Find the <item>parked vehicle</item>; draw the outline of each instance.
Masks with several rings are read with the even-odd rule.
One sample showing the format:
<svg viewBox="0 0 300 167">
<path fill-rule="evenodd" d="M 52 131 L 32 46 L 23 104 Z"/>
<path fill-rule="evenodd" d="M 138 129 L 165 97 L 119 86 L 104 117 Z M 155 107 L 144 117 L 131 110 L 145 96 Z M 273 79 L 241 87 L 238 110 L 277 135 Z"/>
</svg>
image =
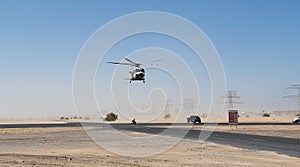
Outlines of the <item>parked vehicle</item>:
<svg viewBox="0 0 300 167">
<path fill-rule="evenodd" d="M 291 122 L 296 123 L 300 123 L 300 117 L 293 119 L 293 121 Z"/>
<path fill-rule="evenodd" d="M 187 118 L 187 123 L 195 123 L 193 124 L 201 123 L 201 118 L 200 117 L 195 115 L 191 115 L 191 116 Z"/>
</svg>

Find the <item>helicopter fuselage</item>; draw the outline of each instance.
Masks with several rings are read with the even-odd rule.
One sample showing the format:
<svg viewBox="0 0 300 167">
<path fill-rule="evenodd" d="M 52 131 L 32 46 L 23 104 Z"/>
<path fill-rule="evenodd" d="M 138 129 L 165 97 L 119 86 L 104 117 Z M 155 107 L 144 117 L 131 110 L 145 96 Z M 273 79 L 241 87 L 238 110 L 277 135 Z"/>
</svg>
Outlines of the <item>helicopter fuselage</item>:
<svg viewBox="0 0 300 167">
<path fill-rule="evenodd" d="M 125 60 L 128 62 L 105 62 L 108 63 L 112 64 L 123 65 L 131 66 L 134 68 L 128 73 L 131 73 L 131 78 L 129 78 L 131 84 L 131 81 L 143 81 L 144 84 L 145 82 L 145 70 L 139 66 L 143 65 L 139 63 L 137 63 L 125 57 Z M 157 60 L 156 61 L 152 61 L 152 62 L 156 62 L 161 60 Z M 127 77 L 126 79 L 128 79 Z"/>
<path fill-rule="evenodd" d="M 138 67 L 134 68 L 131 72 L 130 70 L 131 75 L 130 82 L 133 81 L 141 81 L 145 82 L 145 70 L 143 68 Z"/>
</svg>

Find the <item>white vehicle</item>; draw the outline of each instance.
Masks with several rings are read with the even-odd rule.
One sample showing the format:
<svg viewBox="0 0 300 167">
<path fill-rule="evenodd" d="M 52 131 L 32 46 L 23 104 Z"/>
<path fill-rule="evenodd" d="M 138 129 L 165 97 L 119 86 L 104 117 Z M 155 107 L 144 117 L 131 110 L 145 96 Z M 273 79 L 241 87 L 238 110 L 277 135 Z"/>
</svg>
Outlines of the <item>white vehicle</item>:
<svg viewBox="0 0 300 167">
<path fill-rule="evenodd" d="M 296 123 L 300 123 L 300 117 L 293 119 L 293 121 L 291 122 Z"/>
</svg>

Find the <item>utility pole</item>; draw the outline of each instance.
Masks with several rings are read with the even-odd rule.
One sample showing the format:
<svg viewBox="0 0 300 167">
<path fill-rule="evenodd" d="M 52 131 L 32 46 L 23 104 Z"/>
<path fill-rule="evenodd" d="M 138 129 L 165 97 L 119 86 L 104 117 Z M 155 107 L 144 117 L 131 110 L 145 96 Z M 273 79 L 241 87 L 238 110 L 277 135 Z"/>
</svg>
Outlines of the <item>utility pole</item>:
<svg viewBox="0 0 300 167">
<path fill-rule="evenodd" d="M 171 103 L 170 105 L 170 100 L 166 100 L 166 104 L 164 110 L 164 117 L 167 117 L 165 116 L 170 115 L 170 107 Z"/>
<path fill-rule="evenodd" d="M 233 125 L 237 126 L 236 127 L 237 130 L 238 122 L 238 116 L 239 118 L 238 110 L 234 108 L 234 104 L 237 103 L 242 103 L 236 100 L 240 99 L 240 96 L 237 95 L 237 91 L 232 90 L 228 90 L 230 91 L 227 91 L 226 95 L 225 99 L 226 97 L 226 103 L 228 103 L 228 120 L 230 130 L 232 125 Z"/>
<path fill-rule="evenodd" d="M 189 113 L 191 114 L 194 110 L 194 103 L 193 99 L 187 98 L 182 99 L 184 100 L 183 106 L 188 112 Z"/>
<path fill-rule="evenodd" d="M 298 101 L 298 111 L 300 111 L 300 84 L 292 84 L 291 86 L 286 89 L 297 90 L 298 92 L 299 93 L 292 95 L 285 96 L 282 98 L 296 98 Z"/>
<path fill-rule="evenodd" d="M 226 103 L 228 104 L 228 109 L 230 110 L 234 109 L 234 104 L 238 103 L 242 103 L 236 100 L 240 99 L 240 96 L 237 95 L 237 91 L 231 90 L 229 90 L 229 92 L 228 90 L 225 98 L 227 99 Z"/>
</svg>

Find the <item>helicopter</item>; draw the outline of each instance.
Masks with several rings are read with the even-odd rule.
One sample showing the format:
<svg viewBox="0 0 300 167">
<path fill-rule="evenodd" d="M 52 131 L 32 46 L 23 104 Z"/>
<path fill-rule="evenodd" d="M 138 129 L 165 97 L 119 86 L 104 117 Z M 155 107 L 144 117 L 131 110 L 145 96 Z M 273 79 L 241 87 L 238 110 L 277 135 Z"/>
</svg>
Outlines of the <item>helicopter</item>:
<svg viewBox="0 0 300 167">
<path fill-rule="evenodd" d="M 128 72 L 131 74 L 131 78 L 129 78 L 129 82 L 131 83 L 133 81 L 143 81 L 141 82 L 145 83 L 145 69 L 140 67 L 142 64 L 141 63 L 137 63 L 127 58 L 123 58 L 128 62 L 122 63 L 124 62 L 105 62 L 107 63 L 121 65 L 126 65 L 135 67 Z M 162 60 L 156 60 L 149 63 L 152 63 L 157 62 Z"/>
</svg>

